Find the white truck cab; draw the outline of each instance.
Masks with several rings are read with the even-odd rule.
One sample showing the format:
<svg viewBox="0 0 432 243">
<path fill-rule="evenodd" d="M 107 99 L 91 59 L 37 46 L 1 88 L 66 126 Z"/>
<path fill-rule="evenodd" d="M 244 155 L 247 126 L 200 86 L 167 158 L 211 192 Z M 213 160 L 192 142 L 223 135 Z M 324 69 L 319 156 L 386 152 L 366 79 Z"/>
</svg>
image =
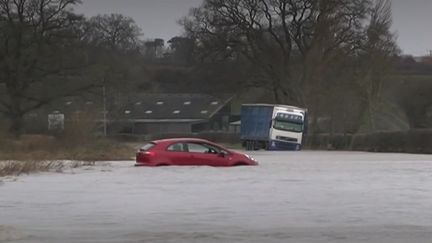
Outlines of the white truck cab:
<svg viewBox="0 0 432 243">
<path fill-rule="evenodd" d="M 270 139 L 270 143 L 269 145 L 270 149 L 282 149 L 285 147 L 291 147 L 289 149 L 296 150 L 300 150 L 303 141 L 303 136 L 305 129 L 305 122 L 306 110 L 296 107 L 280 105 L 276 105 L 274 109 L 272 124 L 269 133 Z"/>
</svg>

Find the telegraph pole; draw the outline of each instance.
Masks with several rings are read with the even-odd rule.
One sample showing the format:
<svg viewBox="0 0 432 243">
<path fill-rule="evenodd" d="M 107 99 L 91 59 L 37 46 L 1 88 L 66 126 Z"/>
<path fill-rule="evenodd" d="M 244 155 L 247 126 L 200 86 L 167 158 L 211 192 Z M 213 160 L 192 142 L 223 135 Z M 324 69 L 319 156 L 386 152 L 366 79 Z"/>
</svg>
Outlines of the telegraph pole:
<svg viewBox="0 0 432 243">
<path fill-rule="evenodd" d="M 104 135 L 106 138 L 107 134 L 107 118 L 106 101 L 106 93 L 105 82 L 105 78 L 104 80 L 102 89 L 103 93 L 103 123 Z"/>
</svg>

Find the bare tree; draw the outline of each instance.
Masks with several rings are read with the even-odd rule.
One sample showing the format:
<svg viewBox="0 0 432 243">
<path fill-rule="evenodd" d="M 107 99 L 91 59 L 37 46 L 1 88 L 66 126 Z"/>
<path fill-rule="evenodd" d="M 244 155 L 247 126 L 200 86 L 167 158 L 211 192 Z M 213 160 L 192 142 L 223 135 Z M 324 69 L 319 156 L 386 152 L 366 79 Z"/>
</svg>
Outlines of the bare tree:
<svg viewBox="0 0 432 243">
<path fill-rule="evenodd" d="M 125 51 L 135 51 L 139 49 L 141 45 L 140 37 L 142 34 L 140 29 L 132 18 L 119 14 L 106 14 L 104 15 L 98 15 L 89 19 L 85 34 L 86 41 L 95 46 L 108 48 L 112 50 Z"/>
<path fill-rule="evenodd" d="M 193 59 L 193 53 L 195 45 L 193 40 L 189 38 L 177 36 L 172 38 L 167 42 L 169 45 L 172 61 L 181 64 L 188 64 L 192 63 Z"/>
<path fill-rule="evenodd" d="M 305 102 L 302 92 L 308 88 L 316 85 L 314 80 L 320 76 L 320 72 L 336 57 L 353 51 L 359 45 L 356 45 L 362 29 L 362 22 L 366 17 L 368 0 L 237 0 L 208 0 L 199 8 L 193 9 L 189 18 L 185 18 L 182 22 L 188 35 L 196 41 L 199 48 L 205 56 L 209 56 L 213 58 L 231 58 L 235 54 L 246 58 L 254 64 L 255 70 L 259 70 L 254 79 L 259 80 L 262 87 L 267 87 L 272 91 L 275 102 L 289 101 L 296 104 L 301 104 Z M 302 72 L 298 72 L 299 67 Z"/>
<path fill-rule="evenodd" d="M 258 71 L 255 74 L 255 84 L 265 82 L 273 94 L 276 102 L 282 102 L 281 94 L 286 92 L 291 88 L 282 86 L 289 77 L 289 69 L 286 68 L 288 64 L 292 50 L 291 38 L 289 33 L 282 31 L 281 26 L 277 24 L 282 22 L 286 16 L 277 14 L 278 10 L 281 14 L 288 4 L 287 2 L 277 7 L 275 1 L 245 0 L 230 0 L 226 1 L 218 0 L 207 0 L 201 8 L 191 10 L 191 17 L 183 20 L 182 23 L 185 27 L 187 34 L 198 42 L 198 46 L 197 50 L 201 52 L 203 57 L 212 59 L 212 60 L 244 57 L 256 66 Z"/>
<path fill-rule="evenodd" d="M 363 116 L 367 126 L 368 130 L 372 131 L 376 130 L 375 118 L 377 110 L 381 107 L 384 101 L 382 97 L 384 81 L 393 70 L 392 69 L 397 61 L 397 57 L 400 53 L 396 43 L 395 36 L 390 30 L 392 23 L 391 0 L 376 0 L 370 10 L 370 18 L 369 23 L 365 30 L 364 38 L 359 51 L 359 65 L 357 75 L 357 80 L 363 100 L 364 107 Z"/>
<path fill-rule="evenodd" d="M 89 88 L 86 84 L 76 88 L 71 78 L 81 66 L 76 64 L 77 58 L 81 58 L 80 53 L 74 51 L 79 44 L 76 36 L 77 32 L 76 25 L 83 19 L 71 12 L 71 7 L 81 1 L 78 0 L 0 0 L 0 56 L 0 85 L 3 84 L 7 95 L 0 98 L 0 110 L 11 122 L 10 131 L 17 135 L 21 134 L 23 127 L 23 118 L 25 114 L 46 104 L 70 92 Z M 60 80 L 66 84 L 59 90 Z"/>
<path fill-rule="evenodd" d="M 80 39 L 87 47 L 88 59 L 91 66 L 91 74 L 86 76 L 90 76 L 100 81 L 108 93 L 111 90 L 120 90 L 131 89 L 129 80 L 135 78 L 130 76 L 142 76 L 142 68 L 140 65 L 142 54 L 143 43 L 141 39 L 142 31 L 132 18 L 119 14 L 105 14 L 92 17 L 83 23 L 80 29 Z M 95 94 L 102 94 L 101 89 L 98 89 Z"/>
</svg>

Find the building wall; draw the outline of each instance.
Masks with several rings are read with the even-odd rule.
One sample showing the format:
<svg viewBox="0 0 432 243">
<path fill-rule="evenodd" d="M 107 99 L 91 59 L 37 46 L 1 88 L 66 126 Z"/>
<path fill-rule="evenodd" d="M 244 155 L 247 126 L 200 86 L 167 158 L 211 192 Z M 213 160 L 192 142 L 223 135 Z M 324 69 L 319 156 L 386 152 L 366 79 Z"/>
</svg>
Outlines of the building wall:
<svg viewBox="0 0 432 243">
<path fill-rule="evenodd" d="M 210 119 L 209 123 L 207 124 L 203 130 L 204 131 L 213 131 L 228 132 L 230 128 L 229 128 L 231 112 L 231 107 L 229 104 L 224 107 Z"/>
</svg>

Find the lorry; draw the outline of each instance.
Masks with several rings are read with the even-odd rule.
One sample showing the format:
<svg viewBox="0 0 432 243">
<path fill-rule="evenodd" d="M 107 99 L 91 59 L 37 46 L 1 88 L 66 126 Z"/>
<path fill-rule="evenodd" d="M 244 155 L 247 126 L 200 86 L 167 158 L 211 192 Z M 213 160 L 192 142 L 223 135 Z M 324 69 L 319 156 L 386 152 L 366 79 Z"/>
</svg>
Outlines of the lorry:
<svg viewBox="0 0 432 243">
<path fill-rule="evenodd" d="M 241 121 L 240 134 L 243 147 L 247 150 L 257 150 L 261 149 L 270 150 L 292 150 L 297 151 L 301 150 L 305 135 L 307 131 L 307 109 L 287 105 L 269 104 L 243 104 L 241 110 Z"/>
</svg>

